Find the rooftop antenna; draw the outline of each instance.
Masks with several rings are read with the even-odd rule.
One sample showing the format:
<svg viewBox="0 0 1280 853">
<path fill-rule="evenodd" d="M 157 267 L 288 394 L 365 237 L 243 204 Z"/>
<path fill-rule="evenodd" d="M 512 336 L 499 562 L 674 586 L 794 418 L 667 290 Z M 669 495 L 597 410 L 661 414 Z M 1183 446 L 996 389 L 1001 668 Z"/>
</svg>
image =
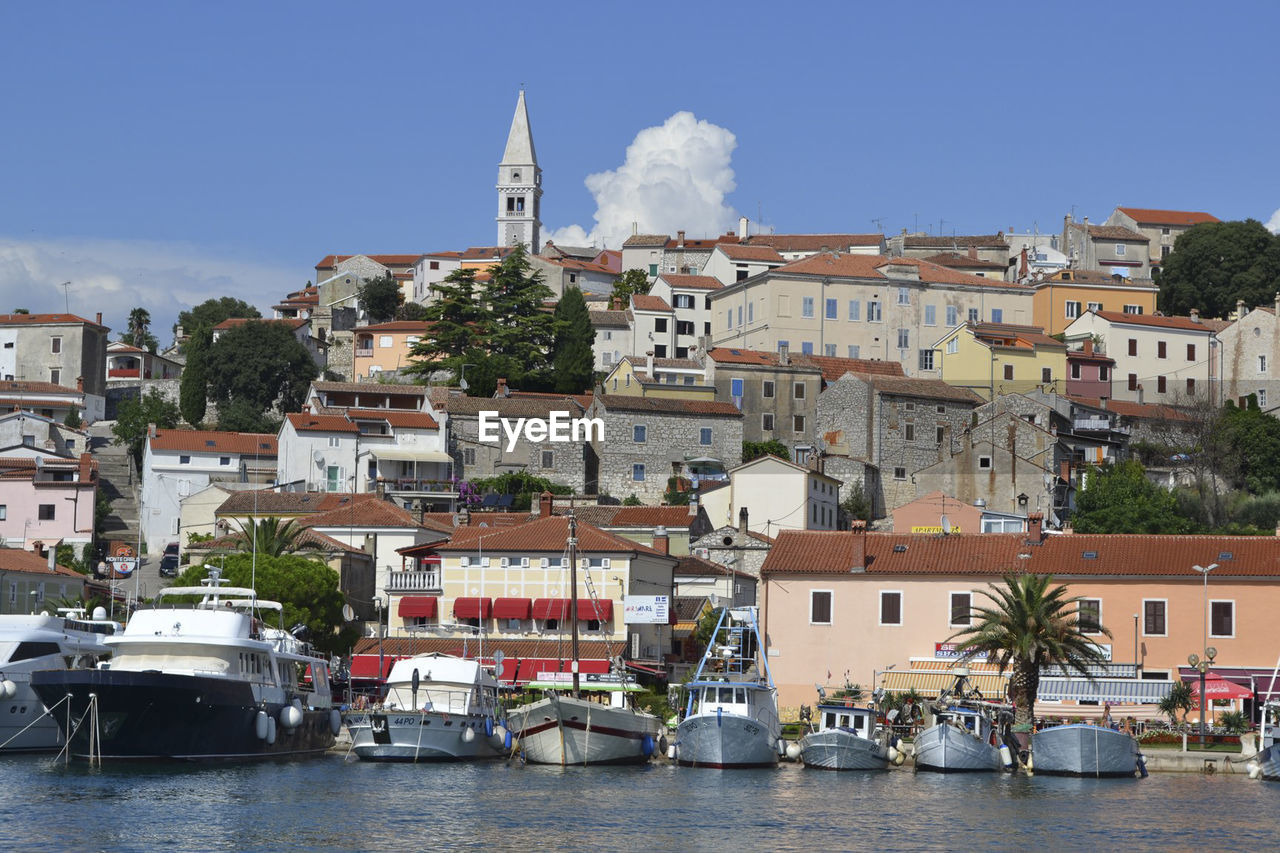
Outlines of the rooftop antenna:
<svg viewBox="0 0 1280 853">
<path fill-rule="evenodd" d="M 72 283 L 70 281 L 66 281 L 61 284 L 64 290 L 64 295 L 66 307 L 66 313 L 70 315 L 69 306 L 69 287 Z"/>
<path fill-rule="evenodd" d="M 869 220 L 874 224 L 875 224 L 878 230 L 883 234 L 883 217 L 874 217 Z"/>
</svg>

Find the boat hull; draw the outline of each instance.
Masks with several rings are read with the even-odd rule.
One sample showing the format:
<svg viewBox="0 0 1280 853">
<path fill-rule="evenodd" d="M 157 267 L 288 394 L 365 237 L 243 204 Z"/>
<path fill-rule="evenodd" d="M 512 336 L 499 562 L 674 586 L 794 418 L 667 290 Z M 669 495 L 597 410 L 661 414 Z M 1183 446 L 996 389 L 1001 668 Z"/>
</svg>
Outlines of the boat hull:
<svg viewBox="0 0 1280 853">
<path fill-rule="evenodd" d="M 103 669 L 70 671 L 46 671 L 32 674 L 32 687 L 48 707 L 70 695 L 72 733 L 63 732 L 71 741 L 71 753 L 78 758 L 127 759 L 237 760 L 302 757 L 322 754 L 335 743 L 335 720 L 330 708 L 303 709 L 301 723 L 290 730 L 279 721 L 287 703 L 256 700 L 250 683 L 216 677 Z M 259 711 L 264 713 L 275 736 L 259 737 Z M 60 728 L 68 725 L 65 713 L 54 715 Z M 95 731 L 89 711 L 93 701 L 98 722 Z"/>
<path fill-rule="evenodd" d="M 1139 748 L 1136 741 L 1130 735 L 1109 729 L 1085 724 L 1073 724 L 1046 728 L 1035 733 L 1032 738 L 1033 771 L 1040 774 L 1097 777 L 1116 777 L 1133 776 L 1137 773 Z"/>
<path fill-rule="evenodd" d="M 662 725 L 656 716 L 626 708 L 618 708 L 568 696 L 550 695 L 538 701 L 510 710 L 506 721 L 529 763 L 562 765 L 611 764 L 635 764 L 647 762 L 655 749 Z"/>
<path fill-rule="evenodd" d="M 1255 759 L 1260 766 L 1261 776 L 1264 780 L 1280 782 L 1280 748 L 1276 745 L 1270 745 L 1259 751 Z"/>
<path fill-rule="evenodd" d="M 778 733 L 755 719 L 728 713 L 693 714 L 679 724 L 677 731 L 676 750 L 677 761 L 682 766 L 732 769 L 776 766 L 779 759 L 777 748 Z"/>
<path fill-rule="evenodd" d="M 853 733 L 837 729 L 830 729 L 807 734 L 800 740 L 801 754 L 800 759 L 805 767 L 833 770 L 880 770 L 889 767 L 889 756 L 887 747 Z"/>
<path fill-rule="evenodd" d="M 47 713 L 45 706 L 30 685 L 30 675 L 26 673 L 11 673 L 7 678 L 15 684 L 16 692 L 12 699 L 0 701 L 0 752 L 27 752 L 54 751 L 60 749 L 65 743 L 57 721 Z M 65 704 L 58 709 L 65 716 Z"/>
<path fill-rule="evenodd" d="M 494 724 L 492 718 L 473 714 L 448 714 L 440 712 L 391 710 L 379 712 L 352 712 L 343 716 L 352 738 L 352 751 L 362 760 L 379 761 L 422 762 L 486 760 L 501 757 L 504 753 L 503 744 L 494 740 Z"/>
<path fill-rule="evenodd" d="M 915 764 L 917 770 L 935 772 L 996 772 L 1002 770 L 1002 762 L 998 748 L 953 725 L 941 724 L 924 729 L 914 740 Z"/>
</svg>

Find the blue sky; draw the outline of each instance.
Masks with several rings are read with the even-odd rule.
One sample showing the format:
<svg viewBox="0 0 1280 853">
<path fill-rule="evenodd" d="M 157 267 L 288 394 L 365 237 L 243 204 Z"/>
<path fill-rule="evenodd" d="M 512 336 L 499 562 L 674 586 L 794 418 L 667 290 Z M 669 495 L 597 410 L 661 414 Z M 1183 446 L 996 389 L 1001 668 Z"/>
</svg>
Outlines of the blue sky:
<svg viewBox="0 0 1280 853">
<path fill-rule="evenodd" d="M 909 228 L 949 234 L 1059 228 L 1066 212 L 1100 221 L 1117 205 L 1207 210 L 1221 217 L 1270 219 L 1280 206 L 1275 150 L 1280 113 L 1271 40 L 1280 28 L 1280 5 L 1180 3 L 923 3 L 909 7 L 863 4 L 421 4 L 67 2 L 0 6 L 0 22 L 9 36 L 0 64 L 4 133 L 0 134 L 0 310 L 100 312 L 117 330 L 134 304 L 150 308 L 163 342 L 178 310 L 214 295 L 233 294 L 265 308 L 312 277 L 314 263 L 327 253 L 414 253 L 494 242 L 495 178 L 518 90 L 524 84 L 544 182 L 543 219 L 547 231 L 577 225 L 590 232 L 597 209 L 607 205 L 615 219 L 645 216 L 641 229 L 708 233 L 743 216 L 779 231 L 865 232 Z M 684 200 L 678 194 L 631 213 L 627 179 L 600 181 L 607 198 L 594 197 L 583 181 L 633 161 L 644 163 L 637 134 L 659 126 L 678 160 L 694 141 L 712 145 L 717 175 L 703 186 L 700 161 L 684 163 L 703 197 Z M 712 214 L 682 217 L 710 192 Z M 685 111 L 702 124 L 668 122 Z"/>
</svg>

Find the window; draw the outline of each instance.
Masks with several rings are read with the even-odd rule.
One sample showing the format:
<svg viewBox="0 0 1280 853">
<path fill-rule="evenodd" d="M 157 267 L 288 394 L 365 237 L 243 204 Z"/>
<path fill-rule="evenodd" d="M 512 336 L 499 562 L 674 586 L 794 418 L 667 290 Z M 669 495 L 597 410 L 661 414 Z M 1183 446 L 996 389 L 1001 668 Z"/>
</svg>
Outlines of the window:
<svg viewBox="0 0 1280 853">
<path fill-rule="evenodd" d="M 860 320 L 861 313 L 860 308 L 860 301 L 856 300 L 850 300 L 848 303 L 848 320 L 856 322 Z"/>
<path fill-rule="evenodd" d="M 633 425 L 633 443 L 645 443 L 647 439 L 647 429 L 645 425 Z"/>
<path fill-rule="evenodd" d="M 789 347 L 789 341 L 785 340 L 778 340 L 777 345 L 779 352 L 785 347 Z"/>
<path fill-rule="evenodd" d="M 1258 373 L 1263 374 L 1267 372 L 1267 355 L 1258 355 Z"/>
<path fill-rule="evenodd" d="M 62 338 L 58 336 L 51 337 L 51 353 L 57 354 L 62 352 Z"/>
<path fill-rule="evenodd" d="M 880 625 L 902 625 L 902 593 L 898 591 L 881 591 L 880 596 Z"/>
<path fill-rule="evenodd" d="M 219 466 L 229 466 L 231 463 L 231 458 L 228 456 L 222 456 L 219 460 Z"/>
<path fill-rule="evenodd" d="M 898 289 L 897 304 L 902 305 L 910 305 L 910 290 L 906 287 L 899 287 Z"/>
<path fill-rule="evenodd" d="M 641 463 L 635 463 L 633 465 L 632 480 L 638 482 L 643 482 L 645 479 L 645 465 Z"/>
<path fill-rule="evenodd" d="M 949 626 L 968 626 L 971 622 L 971 592 L 952 592 L 950 596 Z"/>
<path fill-rule="evenodd" d="M 811 590 L 810 595 L 810 624 L 819 624 L 826 625 L 832 623 L 832 590 Z"/>
<path fill-rule="evenodd" d="M 1265 410 L 1267 403 L 1266 389 L 1259 389 L 1256 393 L 1257 402 L 1259 407 L 1260 408 Z"/>
<path fill-rule="evenodd" d="M 859 345 L 849 345 L 847 349 L 848 357 L 852 359 L 856 359 L 860 358 L 860 349 Z"/>
<path fill-rule="evenodd" d="M 1098 379 L 1101 381 L 1109 381 L 1109 368 L 1104 365 L 1100 365 L 1098 369 Z"/>
<path fill-rule="evenodd" d="M 55 520 L 55 504 L 40 504 L 38 508 L 38 520 Z"/>
<path fill-rule="evenodd" d="M 741 378 L 732 378 L 730 383 L 731 387 L 731 396 L 737 398 L 743 397 L 744 393 L 744 380 Z"/>
<path fill-rule="evenodd" d="M 1133 315 L 1143 315 L 1143 308 L 1138 305 L 1125 305 L 1123 309 L 1123 313 Z"/>
<path fill-rule="evenodd" d="M 946 324 L 949 328 L 958 325 L 958 309 L 956 306 L 948 305 L 945 309 Z"/>
<path fill-rule="evenodd" d="M 989 470 L 992 466 L 992 457 L 988 456 L 979 456 L 979 468 L 983 470 Z"/>
<path fill-rule="evenodd" d="M 1103 305 L 1099 302 L 1088 302 L 1087 305 L 1087 310 L 1096 312 L 1103 310 Z"/>
<path fill-rule="evenodd" d="M 967 314 L 967 322 L 971 324 L 977 324 L 979 321 L 979 310 L 976 308 L 969 308 Z"/>
<path fill-rule="evenodd" d="M 904 422 L 904 440 L 907 442 L 914 442 L 914 423 L 910 422 Z"/>
<path fill-rule="evenodd" d="M 946 352 L 949 354 L 954 354 L 958 353 L 958 338 L 954 337 L 946 342 Z"/>
<path fill-rule="evenodd" d="M 838 300 L 834 298 L 827 298 L 825 301 L 825 319 L 835 320 L 838 319 Z"/>
<path fill-rule="evenodd" d="M 541 452 L 541 467 L 545 469 L 554 468 L 554 451 L 545 450 Z"/>
<path fill-rule="evenodd" d="M 928 326 L 936 326 L 936 306 L 932 305 L 926 305 L 924 308 L 924 324 Z"/>
<path fill-rule="evenodd" d="M 866 316 L 867 322 L 881 322 L 881 305 L 879 301 L 868 301 Z"/>
<path fill-rule="evenodd" d="M 1048 367 L 1044 367 L 1042 370 L 1042 377 L 1041 382 L 1047 384 L 1052 383 L 1052 369 Z"/>
<path fill-rule="evenodd" d="M 1126 245 L 1118 242 L 1115 246 L 1115 255 L 1119 257 L 1125 256 L 1126 252 Z"/>
<path fill-rule="evenodd" d="M 824 356 L 831 357 L 836 357 L 837 352 L 836 348 L 836 344 L 824 344 Z"/>
<path fill-rule="evenodd" d="M 805 341 L 801 343 L 801 353 L 805 355 L 812 355 L 814 352 L 814 346 L 812 341 Z"/>
<path fill-rule="evenodd" d="M 789 295 L 782 294 L 784 295 L 779 295 L 778 314 L 782 317 L 791 317 L 791 299 Z"/>
<path fill-rule="evenodd" d="M 1165 359 L 1167 356 L 1167 342 L 1162 340 L 1157 342 L 1157 359 Z"/>
<path fill-rule="evenodd" d="M 998 308 L 993 308 L 991 312 L 991 321 L 994 323 L 1002 323 L 1003 319 L 1003 310 Z"/>
<path fill-rule="evenodd" d="M 907 479 L 907 469 L 902 466 L 894 467 L 893 474 L 893 480 L 904 481 Z"/>
<path fill-rule="evenodd" d="M 1210 637 L 1234 637 L 1234 601 L 1210 600 Z"/>
<path fill-rule="evenodd" d="M 1137 375 L 1131 372 L 1128 376 L 1127 386 L 1129 391 L 1136 391 L 1138 386 Z"/>
<path fill-rule="evenodd" d="M 737 326 L 743 326 L 743 306 L 737 306 Z"/>
<path fill-rule="evenodd" d="M 934 355 L 935 351 L 931 349 L 923 349 L 918 352 L 919 360 L 918 364 L 920 370 L 934 370 Z"/>
<path fill-rule="evenodd" d="M 1130 338 L 1128 341 L 1128 356 L 1138 356 L 1138 343 L 1136 339 Z"/>
<path fill-rule="evenodd" d="M 56 385 L 60 384 L 60 380 L 61 370 L 57 368 L 50 369 L 50 383 Z"/>
<path fill-rule="evenodd" d="M 189 464 L 191 460 L 190 455 L 180 455 L 179 460 L 179 464 Z"/>
<path fill-rule="evenodd" d="M 676 333 L 679 335 L 691 335 L 695 334 L 694 327 L 694 323 L 691 321 L 676 321 Z"/>
<path fill-rule="evenodd" d="M 1186 357 L 1187 361 L 1195 362 L 1196 358 L 1196 344 L 1187 344 L 1186 349 Z"/>
<path fill-rule="evenodd" d="M 654 263 L 649 264 L 649 277 L 656 277 L 658 274 L 658 264 Z"/>
<path fill-rule="evenodd" d="M 655 321 L 655 331 L 663 333 L 667 332 L 667 318 L 657 318 Z"/>
<path fill-rule="evenodd" d="M 429 261 L 429 270 L 436 270 L 440 269 L 439 265 L 439 261 Z"/>
<path fill-rule="evenodd" d="M 1191 377 L 1186 378 L 1186 393 L 1189 395 L 1194 395 L 1195 391 L 1195 379 Z"/>
<path fill-rule="evenodd" d="M 1070 373 L 1072 380 L 1079 380 L 1081 377 L 1081 365 L 1077 362 L 1072 364 Z"/>
<path fill-rule="evenodd" d="M 675 308 L 690 309 L 694 308 L 694 298 L 692 295 L 684 294 L 678 294 L 674 296 L 673 303 Z"/>
<path fill-rule="evenodd" d="M 1167 636 L 1166 616 L 1167 600 L 1159 600 L 1143 599 L 1143 634 L 1147 636 Z"/>
<path fill-rule="evenodd" d="M 464 448 L 462 454 L 464 465 L 474 465 L 476 461 L 476 453 L 475 448 Z"/>
<path fill-rule="evenodd" d="M 1014 366 L 1011 364 L 1003 365 L 1003 378 L 1006 380 L 1014 380 Z"/>
<path fill-rule="evenodd" d="M 749 270 L 745 268 L 738 268 L 735 272 L 735 281 L 742 281 L 749 277 Z"/>
<path fill-rule="evenodd" d="M 0 505 L 0 521 L 7 520 L 7 505 Z"/>
<path fill-rule="evenodd" d="M 810 318 L 814 317 L 814 297 L 806 296 L 802 298 L 802 318 Z"/>
<path fill-rule="evenodd" d="M 793 418 L 793 432 L 796 434 L 803 434 L 805 429 L 805 417 L 801 415 L 795 415 Z"/>
<path fill-rule="evenodd" d="M 762 397 L 768 399 L 774 397 L 775 392 L 774 390 L 775 384 L 773 380 L 762 380 Z"/>
<path fill-rule="evenodd" d="M 793 398 L 798 400 L 801 399 L 805 399 L 805 382 L 793 382 Z"/>
<path fill-rule="evenodd" d="M 700 438 L 699 443 L 703 446 L 710 446 L 712 443 L 712 428 L 706 427 L 702 427 L 699 434 Z"/>
<path fill-rule="evenodd" d="M 899 349 L 905 349 L 909 348 L 909 329 L 899 328 L 897 331 L 897 345 Z"/>
<path fill-rule="evenodd" d="M 945 427 L 939 424 L 936 428 L 936 444 L 942 444 L 945 439 Z"/>
<path fill-rule="evenodd" d="M 775 417 L 773 413 L 762 413 L 762 431 L 769 432 L 774 430 L 774 419 Z"/>
<path fill-rule="evenodd" d="M 1101 633 L 1101 603 L 1099 599 L 1081 599 L 1078 608 L 1078 618 L 1079 630 L 1083 633 Z"/>
<path fill-rule="evenodd" d="M 1065 301 L 1065 317 L 1069 319 L 1073 319 L 1080 316 L 1081 303 L 1078 301 Z"/>
</svg>

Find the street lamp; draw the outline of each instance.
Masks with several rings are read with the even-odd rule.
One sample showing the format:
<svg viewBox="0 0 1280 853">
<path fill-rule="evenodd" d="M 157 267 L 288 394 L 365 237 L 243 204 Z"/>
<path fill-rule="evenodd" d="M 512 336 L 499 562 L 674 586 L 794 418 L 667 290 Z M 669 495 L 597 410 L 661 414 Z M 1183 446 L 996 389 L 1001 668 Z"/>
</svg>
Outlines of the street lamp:
<svg viewBox="0 0 1280 853">
<path fill-rule="evenodd" d="M 1206 712 L 1207 702 L 1205 694 L 1206 690 L 1206 674 L 1216 656 L 1217 650 L 1213 647 L 1206 647 L 1204 660 L 1194 653 L 1188 656 L 1188 663 L 1199 672 L 1200 714 L 1199 730 L 1200 748 L 1204 750 L 1206 737 Z"/>
<path fill-rule="evenodd" d="M 1207 625 L 1209 616 L 1207 605 L 1207 582 L 1209 573 L 1218 567 L 1218 564 L 1214 563 L 1206 567 L 1195 565 L 1192 566 L 1193 570 L 1203 575 L 1202 613 L 1204 630 L 1203 631 L 1203 644 L 1207 648 Z"/>
</svg>

